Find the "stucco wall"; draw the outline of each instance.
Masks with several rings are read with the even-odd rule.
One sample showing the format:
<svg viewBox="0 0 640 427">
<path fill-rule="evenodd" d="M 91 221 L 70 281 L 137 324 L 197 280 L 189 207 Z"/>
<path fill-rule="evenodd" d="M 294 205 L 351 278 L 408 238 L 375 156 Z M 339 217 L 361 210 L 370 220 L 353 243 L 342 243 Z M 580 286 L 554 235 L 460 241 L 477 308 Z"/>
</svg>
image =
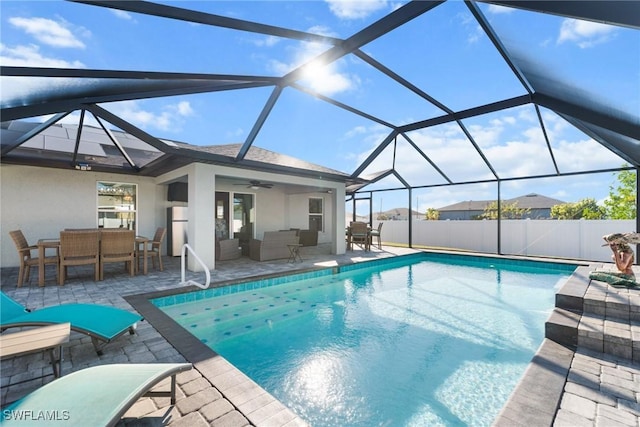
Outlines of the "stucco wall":
<svg viewBox="0 0 640 427">
<path fill-rule="evenodd" d="M 334 204 L 332 194 L 322 193 L 307 193 L 303 194 L 295 194 L 289 196 L 289 213 L 290 217 L 288 223 L 288 228 L 292 228 L 309 229 L 309 216 L 308 207 L 310 198 L 323 198 L 323 220 L 323 231 L 318 233 L 318 243 L 327 243 L 332 241 L 332 230 L 334 229 L 333 218 L 331 214 Z"/>
<path fill-rule="evenodd" d="M 192 237 L 212 236 L 210 241 L 190 242 L 199 247 L 195 249 L 206 258 L 206 262 L 213 265 L 214 207 L 213 196 L 215 191 L 251 193 L 256 195 L 256 237 L 261 238 L 264 232 L 294 227 L 307 228 L 309 196 L 325 198 L 325 232 L 319 235 L 319 242 L 330 242 L 336 238 L 338 232 L 333 226 L 335 214 L 331 195 L 326 193 L 288 194 L 283 190 L 284 186 L 254 190 L 239 186 L 216 184 L 216 176 L 235 176 L 247 179 L 257 179 L 274 182 L 279 179 L 288 184 L 293 178 L 247 170 L 200 164 L 192 164 L 157 178 L 143 177 L 95 172 L 7 165 L 0 166 L 0 243 L 0 267 L 18 266 L 19 260 L 13 242 L 7 232 L 21 228 L 29 243 L 34 244 L 41 238 L 57 238 L 60 230 L 67 228 L 97 228 L 97 198 L 96 185 L 98 181 L 133 183 L 138 185 L 138 207 L 137 234 L 152 237 L 157 226 L 166 226 L 166 208 L 174 205 L 183 206 L 187 203 L 166 201 L 167 183 L 180 178 L 191 176 L 197 185 L 190 189 L 190 200 L 196 200 L 195 192 L 212 190 L 197 197 L 199 208 L 197 212 L 189 212 L 206 228 L 211 228 L 211 232 L 201 233 L 203 226 L 199 227 L 199 236 L 193 231 Z M 343 195 L 344 191 L 339 184 L 301 178 L 296 180 L 297 184 L 309 186 L 332 185 Z M 341 240 L 336 247 L 344 253 L 344 245 L 340 246 Z M 204 224 L 210 215 L 211 224 Z"/>
<path fill-rule="evenodd" d="M 162 187 L 157 188 L 153 178 L 108 174 L 90 171 L 81 171 L 19 166 L 3 164 L 0 168 L 0 200 L 1 240 L 0 267 L 17 266 L 19 261 L 15 247 L 8 233 L 16 229 L 21 229 L 30 244 L 35 244 L 39 238 L 57 238 L 60 230 L 67 228 L 97 228 L 97 198 L 96 185 L 97 181 L 122 182 L 138 184 L 138 214 L 137 234 L 152 237 L 156 227 L 164 225 L 164 214 L 162 206 L 158 207 L 158 196 L 163 194 Z"/>
</svg>

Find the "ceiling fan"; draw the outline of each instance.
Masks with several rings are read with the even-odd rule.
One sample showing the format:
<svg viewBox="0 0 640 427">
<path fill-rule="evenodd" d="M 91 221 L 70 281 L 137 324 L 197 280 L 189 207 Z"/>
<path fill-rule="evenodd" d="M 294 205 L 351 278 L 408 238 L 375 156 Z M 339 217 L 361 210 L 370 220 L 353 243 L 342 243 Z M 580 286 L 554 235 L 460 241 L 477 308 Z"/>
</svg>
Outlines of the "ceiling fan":
<svg viewBox="0 0 640 427">
<path fill-rule="evenodd" d="M 264 188 L 269 189 L 273 187 L 273 184 L 267 183 L 263 183 L 259 181 L 255 180 L 251 180 L 248 184 L 233 184 L 236 185 L 246 185 L 248 189 L 249 188 L 254 189 Z"/>
</svg>

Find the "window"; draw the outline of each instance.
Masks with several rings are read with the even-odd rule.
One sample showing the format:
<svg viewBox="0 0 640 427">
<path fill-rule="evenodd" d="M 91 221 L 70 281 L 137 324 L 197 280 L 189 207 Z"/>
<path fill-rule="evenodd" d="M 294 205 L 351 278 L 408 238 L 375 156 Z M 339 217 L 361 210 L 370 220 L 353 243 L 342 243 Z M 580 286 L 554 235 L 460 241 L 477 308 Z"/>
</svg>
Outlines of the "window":
<svg viewBox="0 0 640 427">
<path fill-rule="evenodd" d="M 323 231 L 323 198 L 309 198 L 309 230 Z"/>
<path fill-rule="evenodd" d="M 98 206 L 98 228 L 120 228 L 132 230 L 136 230 L 137 204 L 137 185 L 133 184 L 109 182 L 97 182 Z"/>
</svg>

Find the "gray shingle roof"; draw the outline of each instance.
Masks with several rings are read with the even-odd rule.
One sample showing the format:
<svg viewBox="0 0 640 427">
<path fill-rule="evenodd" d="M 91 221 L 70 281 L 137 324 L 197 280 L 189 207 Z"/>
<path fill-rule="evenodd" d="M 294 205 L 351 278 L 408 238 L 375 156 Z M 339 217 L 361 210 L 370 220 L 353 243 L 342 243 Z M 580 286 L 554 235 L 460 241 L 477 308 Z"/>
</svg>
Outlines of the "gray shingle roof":
<svg viewBox="0 0 640 427">
<path fill-rule="evenodd" d="M 268 150 L 255 146 L 251 146 L 245 157 L 245 160 L 292 168 L 307 170 L 347 177 L 346 173 L 279 153 Z M 243 144 L 231 144 L 204 146 L 198 146 L 182 143 L 174 143 L 181 148 L 234 158 L 236 157 Z"/>
<path fill-rule="evenodd" d="M 510 199 L 503 200 L 503 202 L 511 204 L 516 203 L 519 208 L 527 208 L 536 209 L 551 208 L 552 206 L 565 203 L 564 201 L 559 200 L 533 193 Z M 484 210 L 487 206 L 496 200 L 481 200 L 479 201 L 466 201 L 460 202 L 439 208 L 438 211 L 471 211 Z"/>
</svg>

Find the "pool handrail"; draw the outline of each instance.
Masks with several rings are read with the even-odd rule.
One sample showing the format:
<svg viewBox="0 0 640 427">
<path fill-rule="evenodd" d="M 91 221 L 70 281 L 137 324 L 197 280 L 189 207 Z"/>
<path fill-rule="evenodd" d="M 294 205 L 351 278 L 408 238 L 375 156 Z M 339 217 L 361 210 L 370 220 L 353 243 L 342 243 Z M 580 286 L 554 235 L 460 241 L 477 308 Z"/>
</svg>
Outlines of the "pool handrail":
<svg viewBox="0 0 640 427">
<path fill-rule="evenodd" d="M 210 284 L 210 273 L 209 269 L 205 264 L 198 256 L 195 252 L 188 244 L 184 244 L 181 251 L 181 279 L 180 286 L 194 285 L 199 287 L 202 289 L 207 289 Z M 185 281 L 186 266 L 185 261 L 187 248 L 189 251 L 204 269 L 206 280 L 205 284 L 202 284 L 193 280 Z"/>
</svg>

